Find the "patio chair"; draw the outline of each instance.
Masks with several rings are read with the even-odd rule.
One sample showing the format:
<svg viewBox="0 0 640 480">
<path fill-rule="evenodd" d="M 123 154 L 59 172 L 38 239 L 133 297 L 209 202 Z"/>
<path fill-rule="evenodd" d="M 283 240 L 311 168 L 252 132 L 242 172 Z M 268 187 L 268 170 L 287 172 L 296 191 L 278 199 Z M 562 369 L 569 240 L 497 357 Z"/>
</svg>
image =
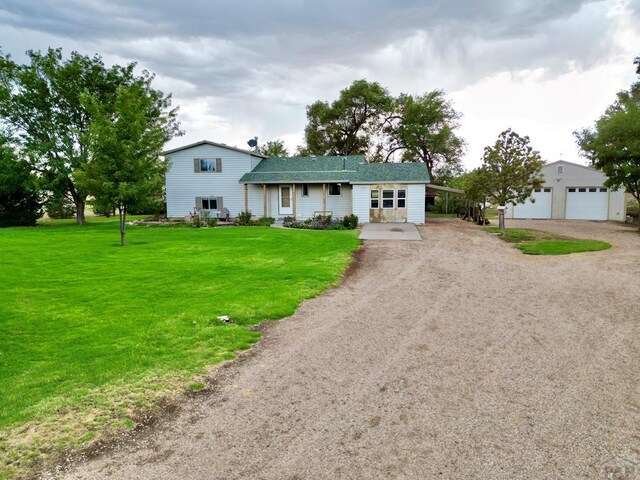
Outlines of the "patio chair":
<svg viewBox="0 0 640 480">
<path fill-rule="evenodd" d="M 220 210 L 217 215 L 217 218 L 222 221 L 228 221 L 229 219 L 229 210 L 225 207 Z"/>
</svg>

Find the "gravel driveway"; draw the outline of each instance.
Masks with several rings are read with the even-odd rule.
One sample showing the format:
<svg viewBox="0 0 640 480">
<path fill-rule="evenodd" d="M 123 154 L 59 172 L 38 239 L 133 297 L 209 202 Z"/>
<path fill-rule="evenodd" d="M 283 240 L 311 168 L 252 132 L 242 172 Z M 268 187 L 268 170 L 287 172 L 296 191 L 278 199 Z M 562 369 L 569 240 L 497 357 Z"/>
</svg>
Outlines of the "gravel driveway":
<svg viewBox="0 0 640 480">
<path fill-rule="evenodd" d="M 605 223 L 548 221 L 536 222 L 508 221 L 510 226 L 529 226 L 574 236 L 607 240 L 615 246 L 607 251 L 556 257 L 528 257 L 475 226 L 461 221 L 435 220 L 421 230 L 423 242 L 367 242 L 355 268 L 340 287 L 304 304 L 293 317 L 269 326 L 259 346 L 242 360 L 222 369 L 214 393 L 189 399 L 177 412 L 102 455 L 72 467 L 67 478 L 174 479 L 473 479 L 640 478 L 640 237 L 624 225 Z"/>
</svg>

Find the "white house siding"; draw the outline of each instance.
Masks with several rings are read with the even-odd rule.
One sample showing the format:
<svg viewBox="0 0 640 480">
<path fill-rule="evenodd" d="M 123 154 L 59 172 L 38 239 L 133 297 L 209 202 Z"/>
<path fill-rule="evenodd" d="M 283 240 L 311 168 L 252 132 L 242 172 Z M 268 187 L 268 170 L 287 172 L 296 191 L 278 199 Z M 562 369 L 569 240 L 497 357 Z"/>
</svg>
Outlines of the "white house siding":
<svg viewBox="0 0 640 480">
<path fill-rule="evenodd" d="M 577 187 L 602 187 L 606 177 L 602 172 L 591 168 L 563 161 L 547 164 L 542 170 L 544 178 L 544 187 L 552 189 L 551 219 L 566 219 L 567 194 L 568 188 Z M 624 221 L 626 210 L 623 191 L 614 191 L 608 188 L 608 220 Z M 507 209 L 506 217 L 513 218 L 513 206 Z M 562 173 L 557 169 L 562 166 Z"/>
<path fill-rule="evenodd" d="M 263 202 L 263 190 L 262 185 L 258 185 L 248 184 L 248 203 L 249 211 L 251 211 L 254 216 L 261 217 L 264 215 Z M 241 185 L 242 189 L 244 187 Z"/>
<path fill-rule="evenodd" d="M 407 222 L 412 223 L 421 224 L 425 223 L 425 184 L 408 184 L 407 201 Z"/>
<path fill-rule="evenodd" d="M 353 185 L 352 196 L 352 212 L 359 218 L 359 223 L 365 223 L 369 222 L 370 192 L 370 185 Z"/>
<path fill-rule="evenodd" d="M 167 155 L 170 165 L 166 178 L 167 216 L 172 217 L 183 217 L 195 209 L 195 197 L 223 197 L 223 206 L 229 210 L 231 216 L 235 216 L 244 209 L 244 187 L 238 182 L 242 175 L 251 170 L 253 164 L 258 159 L 248 154 L 210 145 L 200 145 L 175 152 Z M 222 173 L 194 173 L 194 158 L 222 158 Z"/>
<path fill-rule="evenodd" d="M 326 210 L 331 211 L 334 217 L 342 217 L 352 213 L 352 186 L 347 184 L 342 184 L 341 195 L 339 196 L 329 196 L 328 191 L 329 189 L 327 185 L 327 192 Z"/>
</svg>

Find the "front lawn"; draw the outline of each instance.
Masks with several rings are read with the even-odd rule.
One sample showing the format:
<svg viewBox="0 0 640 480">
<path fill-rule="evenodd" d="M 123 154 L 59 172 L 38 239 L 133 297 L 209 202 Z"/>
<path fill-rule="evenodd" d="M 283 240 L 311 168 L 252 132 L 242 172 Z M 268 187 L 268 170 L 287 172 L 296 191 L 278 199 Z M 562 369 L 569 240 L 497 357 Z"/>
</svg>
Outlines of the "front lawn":
<svg viewBox="0 0 640 480">
<path fill-rule="evenodd" d="M 605 250 L 611 248 L 611 244 L 602 241 L 592 240 L 575 239 L 543 231 L 529 229 L 507 228 L 504 236 L 500 235 L 499 238 L 506 242 L 516 244 L 515 246 L 525 254 L 534 255 L 560 255 L 584 252 Z M 485 230 L 499 235 L 501 230 L 497 227 L 485 227 Z"/>
<path fill-rule="evenodd" d="M 310 232 L 257 227 L 210 228 L 206 229 L 128 226 L 127 247 L 119 247 L 117 220 L 91 219 L 85 227 L 56 221 L 34 228 L 0 229 L 0 284 L 3 290 L 0 305 L 0 446 L 0 471 L 23 467 L 26 457 L 51 449 L 57 451 L 71 444 L 82 444 L 107 425 L 132 425 L 128 417 L 136 407 L 151 408 L 165 394 L 188 385 L 192 377 L 206 373 L 205 367 L 233 357 L 233 352 L 250 347 L 260 336 L 249 328 L 265 319 L 276 319 L 291 315 L 303 299 L 311 298 L 337 282 L 350 261 L 350 255 L 358 246 L 357 232 Z M 218 321 L 218 315 L 228 315 L 233 323 Z"/>
</svg>

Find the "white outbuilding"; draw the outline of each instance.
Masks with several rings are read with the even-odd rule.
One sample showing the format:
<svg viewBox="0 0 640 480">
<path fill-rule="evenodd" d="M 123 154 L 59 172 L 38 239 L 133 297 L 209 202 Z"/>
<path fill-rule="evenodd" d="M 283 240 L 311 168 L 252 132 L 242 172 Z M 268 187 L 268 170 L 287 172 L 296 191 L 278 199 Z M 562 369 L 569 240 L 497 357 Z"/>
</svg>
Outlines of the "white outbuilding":
<svg viewBox="0 0 640 480">
<path fill-rule="evenodd" d="M 624 221 L 626 213 L 625 195 L 623 190 L 613 190 L 603 184 L 608 179 L 603 173 L 592 168 L 562 160 L 547 164 L 543 168 L 544 183 L 542 188 L 536 189 L 533 193 L 532 198 L 521 204 L 511 205 L 507 211 L 506 218 L 523 219 L 551 219 L 604 220 Z"/>
</svg>

